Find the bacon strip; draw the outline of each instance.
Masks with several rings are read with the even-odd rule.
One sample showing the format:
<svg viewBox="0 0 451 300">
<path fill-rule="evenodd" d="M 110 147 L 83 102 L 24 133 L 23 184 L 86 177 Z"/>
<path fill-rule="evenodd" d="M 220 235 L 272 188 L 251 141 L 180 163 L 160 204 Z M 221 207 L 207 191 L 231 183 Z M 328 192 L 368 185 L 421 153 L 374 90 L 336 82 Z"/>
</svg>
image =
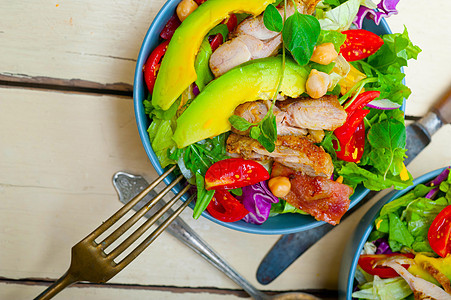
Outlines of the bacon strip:
<svg viewBox="0 0 451 300">
<path fill-rule="evenodd" d="M 333 225 L 337 225 L 344 214 L 348 210 L 350 202 L 349 198 L 353 191 L 352 188 L 344 184 L 336 182 L 328 178 L 318 176 L 314 177 L 302 174 L 282 165 L 278 163 L 274 163 L 272 170 L 271 177 L 284 176 L 290 178 L 291 186 L 291 191 L 282 199 L 308 213 L 318 220 L 324 221 Z"/>
</svg>

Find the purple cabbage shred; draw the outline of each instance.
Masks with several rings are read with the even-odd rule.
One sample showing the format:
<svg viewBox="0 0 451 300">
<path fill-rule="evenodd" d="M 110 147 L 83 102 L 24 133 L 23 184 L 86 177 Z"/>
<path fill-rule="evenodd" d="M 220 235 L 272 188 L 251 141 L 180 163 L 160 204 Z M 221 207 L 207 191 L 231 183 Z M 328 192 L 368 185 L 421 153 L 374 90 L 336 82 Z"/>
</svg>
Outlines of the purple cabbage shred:
<svg viewBox="0 0 451 300">
<path fill-rule="evenodd" d="M 377 249 L 375 254 L 388 254 L 393 253 L 390 248 L 390 247 L 386 238 L 380 238 L 373 242 L 376 245 Z"/>
<path fill-rule="evenodd" d="M 265 222 L 269 216 L 270 211 L 272 203 L 276 203 L 280 200 L 273 195 L 269 189 L 266 181 L 262 181 L 253 185 L 244 187 L 242 189 L 242 196 L 234 196 L 243 203 L 244 207 L 250 212 L 242 220 L 248 223 L 257 224 L 259 225 Z"/>
<path fill-rule="evenodd" d="M 199 88 L 196 83 L 193 83 L 193 92 L 194 96 L 197 96 L 200 92 Z"/>
<path fill-rule="evenodd" d="M 400 0 L 381 0 L 377 6 L 378 10 L 374 10 L 364 6 L 360 6 L 359 10 L 353 23 L 360 29 L 362 28 L 363 21 L 365 17 L 374 20 L 375 24 L 379 25 L 382 18 L 385 18 L 398 13 L 396 6 Z"/>
<path fill-rule="evenodd" d="M 431 199 L 434 198 L 437 193 L 438 193 L 440 184 L 448 178 L 450 170 L 450 167 L 449 167 L 444 170 L 434 179 L 427 185 L 431 186 L 435 186 L 435 188 L 430 191 L 426 194 L 425 198 Z"/>
</svg>

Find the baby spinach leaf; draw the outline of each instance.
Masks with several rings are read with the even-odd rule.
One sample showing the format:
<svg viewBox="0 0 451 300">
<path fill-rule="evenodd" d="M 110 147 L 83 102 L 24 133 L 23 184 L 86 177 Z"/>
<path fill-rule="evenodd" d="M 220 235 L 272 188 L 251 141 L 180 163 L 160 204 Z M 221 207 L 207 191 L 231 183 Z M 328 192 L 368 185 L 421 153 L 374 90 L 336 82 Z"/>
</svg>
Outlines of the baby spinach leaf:
<svg viewBox="0 0 451 300">
<path fill-rule="evenodd" d="M 388 119 L 373 125 L 369 131 L 367 136 L 368 140 L 372 147 L 372 152 L 368 155 L 372 165 L 382 173 L 384 174 L 384 178 L 386 177 L 389 171 L 394 175 L 399 175 L 399 174 L 403 168 L 403 162 L 405 154 L 406 137 L 405 124 L 393 119 Z"/>
<path fill-rule="evenodd" d="M 204 39 L 201 45 L 198 53 L 195 59 L 195 63 L 194 65 L 197 76 L 197 78 L 195 82 L 201 92 L 203 90 L 207 83 L 214 79 L 214 77 L 210 69 L 209 64 L 209 60 L 212 53 L 212 49 L 209 42 L 208 43 L 208 38 L 204 38 Z"/>
<path fill-rule="evenodd" d="M 246 119 L 237 115 L 233 115 L 228 119 L 232 126 L 238 130 L 243 131 L 247 130 L 247 129 L 256 124 L 248 122 Z"/>
<path fill-rule="evenodd" d="M 317 43 L 318 45 L 326 43 L 333 43 L 335 49 L 338 53 L 340 50 L 340 46 L 344 43 L 346 39 L 346 35 L 334 30 L 321 30 Z"/>
<path fill-rule="evenodd" d="M 306 65 L 309 61 L 314 49 L 315 45 L 317 42 L 321 29 L 318 20 L 313 16 L 301 14 L 297 11 L 286 20 L 282 33 L 284 45 L 286 49 L 290 51 L 294 59 L 302 66 Z"/>
<path fill-rule="evenodd" d="M 268 5 L 265 10 L 263 17 L 263 21 L 265 26 L 268 30 L 278 32 L 282 31 L 283 25 L 283 20 L 277 9 L 274 5 Z"/>
<path fill-rule="evenodd" d="M 219 33 L 221 34 L 223 38 L 223 42 L 225 42 L 227 38 L 228 34 L 229 33 L 228 28 L 226 24 L 220 24 L 216 26 L 208 32 L 207 37 L 212 36 L 210 35 L 215 35 Z"/>
</svg>

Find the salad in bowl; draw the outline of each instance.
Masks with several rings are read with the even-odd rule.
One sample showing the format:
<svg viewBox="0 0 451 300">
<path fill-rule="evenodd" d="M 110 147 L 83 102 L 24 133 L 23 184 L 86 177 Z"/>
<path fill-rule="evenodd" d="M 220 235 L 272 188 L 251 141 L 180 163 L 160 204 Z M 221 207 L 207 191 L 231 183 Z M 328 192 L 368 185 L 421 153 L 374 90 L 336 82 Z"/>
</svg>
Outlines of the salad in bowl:
<svg viewBox="0 0 451 300">
<path fill-rule="evenodd" d="M 342 295 L 343 299 L 451 299 L 451 181 L 450 166 L 427 174 L 414 181 L 414 186 L 402 191 L 389 194 L 378 202 L 364 217 L 354 235 L 354 239 L 348 246 L 341 270 L 346 273 L 340 276 Z"/>
<path fill-rule="evenodd" d="M 280 234 L 308 229 L 326 222 L 336 225 L 347 210 L 371 190 L 379 190 L 391 187 L 402 189 L 412 184 L 412 178 L 403 163 L 406 149 L 403 104 L 411 91 L 404 84 L 402 69 L 409 59 L 415 59 L 421 50 L 411 42 L 406 31 L 392 34 L 383 18 L 396 12 L 395 1 L 382 1 L 377 5 L 370 1 L 351 0 L 343 1 L 319 0 L 289 1 L 256 0 L 244 1 L 218 0 L 184 0 L 167 2 L 149 30 L 138 59 L 134 95 L 136 115 L 141 138 L 151 160 L 159 174 L 168 166 L 176 164 L 197 196 L 193 210 L 193 218 L 204 216 L 228 227 L 250 232 Z"/>
</svg>

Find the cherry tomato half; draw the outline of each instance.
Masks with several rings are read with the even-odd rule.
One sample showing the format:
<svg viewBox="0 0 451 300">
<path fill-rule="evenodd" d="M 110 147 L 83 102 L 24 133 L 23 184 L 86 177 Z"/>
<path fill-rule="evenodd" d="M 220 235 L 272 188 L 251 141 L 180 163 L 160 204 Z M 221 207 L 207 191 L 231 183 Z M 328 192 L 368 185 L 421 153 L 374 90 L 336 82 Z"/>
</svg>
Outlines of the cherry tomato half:
<svg viewBox="0 0 451 300">
<path fill-rule="evenodd" d="M 404 256 L 408 258 L 415 258 L 414 254 L 408 253 L 393 253 L 389 254 L 384 254 L 366 255 L 362 255 L 359 257 L 358 264 L 364 271 L 372 275 L 376 275 L 382 278 L 391 278 L 399 276 L 398 273 L 389 267 L 379 266 L 375 266 L 376 263 L 381 260 L 393 256 Z M 408 268 L 408 265 L 402 265 L 406 268 Z"/>
<path fill-rule="evenodd" d="M 226 222 L 233 222 L 238 221 L 245 217 L 249 212 L 240 201 L 235 198 L 227 191 L 216 190 L 214 195 L 212 199 L 207 207 L 207 211 L 215 218 L 221 221 Z"/>
<path fill-rule="evenodd" d="M 354 29 L 350 30 L 342 31 L 342 33 L 346 35 L 346 39 L 340 48 L 340 52 L 344 58 L 348 61 L 354 61 L 363 59 L 368 57 L 376 52 L 384 43 L 383 39 L 377 35 L 369 31 L 362 29 Z"/>
<path fill-rule="evenodd" d="M 152 93 L 155 83 L 156 77 L 160 67 L 162 59 L 166 51 L 168 45 L 170 40 L 166 40 L 156 47 L 150 55 L 147 60 L 143 67 L 144 77 L 145 82 L 150 93 Z"/>
<path fill-rule="evenodd" d="M 233 189 L 255 184 L 256 183 L 269 179 L 269 173 L 262 165 L 255 161 L 251 160 L 247 160 L 240 158 L 229 158 L 231 159 L 222 160 L 215 163 L 208 169 L 205 175 L 205 188 L 208 190 L 229 189 Z"/>
<path fill-rule="evenodd" d="M 428 240 L 431 247 L 436 253 L 442 257 L 446 257 L 447 255 L 451 254 L 451 205 L 449 205 L 438 214 L 433 221 L 429 229 L 428 234 Z"/>
</svg>

